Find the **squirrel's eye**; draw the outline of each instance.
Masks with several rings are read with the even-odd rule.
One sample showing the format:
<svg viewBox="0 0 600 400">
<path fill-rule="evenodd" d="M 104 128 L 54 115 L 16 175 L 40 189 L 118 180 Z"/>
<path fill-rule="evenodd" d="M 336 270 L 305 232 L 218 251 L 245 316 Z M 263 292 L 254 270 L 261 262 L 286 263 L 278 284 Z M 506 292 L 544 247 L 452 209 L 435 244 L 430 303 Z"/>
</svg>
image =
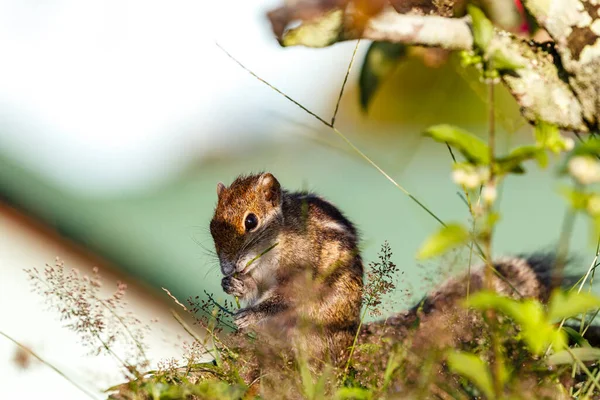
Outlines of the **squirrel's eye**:
<svg viewBox="0 0 600 400">
<path fill-rule="evenodd" d="M 249 213 L 246 217 L 244 223 L 246 231 L 250 231 L 257 227 L 258 223 L 258 218 L 255 214 L 251 213 Z"/>
</svg>

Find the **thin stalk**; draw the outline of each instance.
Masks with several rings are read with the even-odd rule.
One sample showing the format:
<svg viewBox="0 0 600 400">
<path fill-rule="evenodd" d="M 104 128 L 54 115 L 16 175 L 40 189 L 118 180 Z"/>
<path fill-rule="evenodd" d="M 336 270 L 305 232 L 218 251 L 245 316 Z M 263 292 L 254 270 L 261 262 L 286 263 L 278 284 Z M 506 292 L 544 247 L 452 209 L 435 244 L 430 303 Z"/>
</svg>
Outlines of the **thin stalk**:
<svg viewBox="0 0 600 400">
<path fill-rule="evenodd" d="M 468 303 L 470 296 L 470 288 L 471 270 L 472 262 L 473 248 L 475 243 L 475 239 L 472 239 L 469 244 L 469 257 L 467 275 L 467 281 L 466 298 Z M 465 186 L 461 185 L 462 188 L 465 195 L 465 199 L 472 219 L 472 235 L 474 238 L 475 228 L 476 216 L 473 210 L 469 192 Z M 446 143 L 448 149 L 452 158 L 455 165 L 457 161 L 452 149 L 448 143 Z"/>
<path fill-rule="evenodd" d="M 442 225 L 445 226 L 447 225 L 434 213 L 415 197 L 407 190 L 399 184 L 388 174 L 365 154 L 360 150 L 341 132 L 330 122 L 327 121 L 292 98 L 276 87 L 257 75 L 238 60 L 217 43 L 215 44 L 231 59 L 243 69 L 255 78 L 294 104 L 326 126 L 331 129 L 362 158 L 366 161 L 384 176 L 389 181 Z"/>
<path fill-rule="evenodd" d="M 338 97 L 333 115 L 331 121 L 331 128 L 335 125 L 336 118 L 345 87 L 350 73 L 360 44 L 360 39 L 358 39 L 349 64 L 342 84 Z"/>
<path fill-rule="evenodd" d="M 495 330 L 495 324 L 496 314 L 494 310 L 487 310 L 488 323 L 492 329 L 490 333 L 494 357 L 492 364 L 492 370 L 494 389 L 496 397 L 500 398 L 503 390 L 501 381 L 502 371 L 502 354 L 499 339 Z M 488 122 L 489 134 L 488 143 L 489 148 L 490 176 L 487 185 L 492 188 L 495 184 L 495 153 L 496 137 L 495 114 L 495 82 L 490 78 L 488 88 L 489 99 Z M 490 232 L 485 234 L 483 243 L 486 255 L 486 261 L 492 268 L 487 268 L 485 275 L 486 284 L 489 290 L 493 290 L 493 280 L 492 244 L 493 228 Z M 492 211 L 493 204 L 484 200 L 485 213 L 488 214 Z M 493 67 L 491 60 L 489 66 L 491 71 Z"/>
<path fill-rule="evenodd" d="M 195 340 L 203 347 L 206 352 L 206 354 L 211 354 L 210 350 L 205 346 L 203 341 L 191 328 L 175 310 L 171 309 L 171 313 L 174 318 L 185 331 Z"/>
<path fill-rule="evenodd" d="M 563 277 L 563 273 L 568 254 L 571 236 L 573 230 L 576 213 L 571 207 L 566 212 L 563 221 L 563 225 L 560 236 L 555 264 L 552 273 L 551 287 L 555 288 L 560 287 Z"/>
<path fill-rule="evenodd" d="M 362 327 L 365 316 L 368 309 L 368 305 L 363 312 L 360 319 L 359 323 L 351 348 L 349 356 L 344 369 L 344 373 L 342 381 L 344 381 L 354 352 L 360 331 Z"/>
<path fill-rule="evenodd" d="M 95 296 L 92 297 L 101 303 L 119 322 L 123 326 L 125 330 L 136 345 L 146 364 L 149 364 L 149 360 L 146 354 L 142 344 L 133 334 L 121 316 L 116 313 L 113 309 L 106 304 L 104 300 L 100 299 Z"/>
<path fill-rule="evenodd" d="M 369 297 L 366 304 L 361 316 L 358 327 L 355 334 L 351 348 L 350 353 L 347 360 L 344 371 L 344 380 L 346 376 L 353 354 L 355 349 L 359 334 L 365 318 L 373 299 L 372 297 Z M 382 278 L 378 274 L 378 278 L 374 286 L 375 288 L 379 284 Z"/>
<path fill-rule="evenodd" d="M 96 400 L 98 398 L 89 391 L 74 381 L 56 367 L 49 362 L 44 359 L 32 350 L 5 333 L 0 330 L 0 335 L 4 337 L 42 363 L 51 369 L 72 385 L 82 392 L 87 396 L 92 399 Z"/>
<path fill-rule="evenodd" d="M 279 243 L 280 242 L 276 242 L 265 250 L 250 260 L 249 260 L 245 266 L 245 268 L 249 267 L 250 265 L 263 256 L 276 247 Z"/>
</svg>

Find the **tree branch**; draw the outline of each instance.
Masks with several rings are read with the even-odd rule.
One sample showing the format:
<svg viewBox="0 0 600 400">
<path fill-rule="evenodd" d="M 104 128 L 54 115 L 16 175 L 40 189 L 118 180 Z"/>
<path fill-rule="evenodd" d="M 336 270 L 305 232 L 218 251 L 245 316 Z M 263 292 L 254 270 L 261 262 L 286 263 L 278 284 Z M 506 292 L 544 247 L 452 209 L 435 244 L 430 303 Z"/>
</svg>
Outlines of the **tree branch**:
<svg viewBox="0 0 600 400">
<path fill-rule="evenodd" d="M 520 38 L 508 32 L 495 28 L 486 49 L 476 48 L 469 17 L 452 18 L 435 15 L 433 10 L 428 16 L 416 13 L 402 14 L 389 6 L 366 19 L 363 12 L 344 0 L 330 0 L 320 4 L 318 0 L 309 2 L 311 6 L 310 11 L 304 10 L 302 0 L 291 8 L 282 7 L 269 14 L 273 28 L 282 46 L 294 46 L 325 47 L 344 40 L 365 39 L 443 48 L 453 50 L 473 50 L 483 54 L 485 60 L 495 58 L 494 66 L 498 66 L 497 56 L 509 61 L 510 67 L 498 67 L 504 82 L 520 105 L 523 116 L 532 123 L 542 120 L 556 125 L 562 129 L 584 132 L 598 129 L 598 118 L 600 107 L 600 7 L 595 0 L 527 0 L 525 4 L 536 19 L 554 37 L 555 43 L 542 44 Z M 298 19 L 302 21 L 299 26 L 287 30 L 289 24 Z M 317 10 L 315 4 L 324 7 Z"/>
<path fill-rule="evenodd" d="M 545 0 L 526 0 L 525 5 L 538 22 L 543 26 L 555 41 L 557 50 L 564 68 L 569 75 L 569 84 L 576 95 L 582 107 L 582 112 L 587 124 L 597 131 L 600 111 L 600 4 L 595 0 L 556 0 L 549 2 Z"/>
</svg>

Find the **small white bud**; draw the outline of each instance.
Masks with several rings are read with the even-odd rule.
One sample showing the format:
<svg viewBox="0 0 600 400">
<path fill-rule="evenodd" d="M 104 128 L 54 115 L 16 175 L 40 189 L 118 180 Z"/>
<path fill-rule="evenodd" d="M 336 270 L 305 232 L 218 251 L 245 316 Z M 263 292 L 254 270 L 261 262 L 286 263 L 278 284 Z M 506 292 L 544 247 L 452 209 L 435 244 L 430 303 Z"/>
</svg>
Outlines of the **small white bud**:
<svg viewBox="0 0 600 400">
<path fill-rule="evenodd" d="M 491 185 L 489 186 L 487 185 L 483 187 L 481 197 L 482 195 L 483 200 L 488 204 L 493 204 L 497 197 L 497 190 L 495 185 Z"/>
<path fill-rule="evenodd" d="M 585 185 L 597 182 L 600 182 L 600 163 L 595 159 L 589 156 L 578 156 L 571 159 L 568 163 L 568 171 L 578 182 Z"/>
<path fill-rule="evenodd" d="M 480 183 L 480 179 L 478 173 L 473 169 L 459 168 L 452 171 L 452 177 L 454 182 L 465 187 L 469 189 L 473 189 L 477 187 Z"/>
<path fill-rule="evenodd" d="M 569 137 L 565 138 L 564 139 L 564 143 L 565 149 L 566 151 L 570 151 L 574 148 L 575 144 L 574 140 L 571 138 L 567 138 Z"/>
</svg>

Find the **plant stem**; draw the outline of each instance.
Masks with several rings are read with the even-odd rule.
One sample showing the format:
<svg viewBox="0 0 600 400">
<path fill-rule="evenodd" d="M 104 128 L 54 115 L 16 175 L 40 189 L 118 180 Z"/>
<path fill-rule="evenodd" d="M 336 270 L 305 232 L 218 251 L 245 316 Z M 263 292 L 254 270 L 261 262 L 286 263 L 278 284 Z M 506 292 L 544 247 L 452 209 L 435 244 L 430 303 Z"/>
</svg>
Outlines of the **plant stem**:
<svg viewBox="0 0 600 400">
<path fill-rule="evenodd" d="M 497 398 L 501 397 L 503 391 L 501 378 L 502 376 L 502 354 L 501 347 L 496 330 L 496 315 L 495 311 L 490 309 L 487 313 L 488 322 L 491 328 L 490 336 L 491 336 L 494 358 L 492 362 L 492 370 L 494 389 Z M 495 85 L 494 80 L 490 77 L 488 87 L 489 100 L 488 102 L 489 110 L 488 114 L 489 136 L 488 140 L 489 152 L 489 166 L 490 172 L 487 187 L 494 187 L 496 183 L 495 180 L 495 152 L 496 138 L 495 115 L 495 93 L 494 89 Z M 493 290 L 493 285 L 494 271 L 492 255 L 492 244 L 493 228 L 490 228 L 488 233 L 487 228 L 484 237 L 484 244 L 487 266 L 485 276 L 486 284 L 489 290 Z M 485 215 L 489 215 L 492 210 L 493 202 L 483 201 L 484 205 Z M 488 65 L 489 70 L 494 70 L 491 60 Z"/>
<path fill-rule="evenodd" d="M 17 346 L 28 353 L 42 363 L 54 371 L 63 378 L 86 395 L 90 398 L 95 400 L 96 396 L 83 387 L 78 384 L 49 362 L 44 359 L 32 350 L 5 333 L 0 330 L 0 335 L 12 342 Z"/>
<path fill-rule="evenodd" d="M 563 221 L 563 225 L 561 231 L 555 263 L 552 273 L 551 288 L 555 288 L 560 287 L 563 277 L 563 273 L 568 255 L 570 240 L 574 225 L 576 213 L 570 206 L 566 212 Z"/>
<path fill-rule="evenodd" d="M 349 64 L 342 84 L 338 97 L 333 115 L 331 121 L 331 127 L 335 126 L 336 117 L 339 109 L 340 102 L 350 73 L 354 62 L 356 54 L 360 44 L 360 39 L 358 39 Z"/>
<path fill-rule="evenodd" d="M 255 78 L 294 104 L 326 126 L 331 129 L 357 153 L 362 158 L 375 168 L 377 170 L 389 181 L 423 209 L 442 225 L 445 226 L 447 225 L 434 213 L 403 187 L 399 184 L 388 174 L 380 167 L 353 144 L 344 134 L 334 127 L 332 123 L 327 121 L 288 95 L 259 76 L 248 68 L 217 43 L 215 44 L 231 59 L 243 69 Z"/>
</svg>

